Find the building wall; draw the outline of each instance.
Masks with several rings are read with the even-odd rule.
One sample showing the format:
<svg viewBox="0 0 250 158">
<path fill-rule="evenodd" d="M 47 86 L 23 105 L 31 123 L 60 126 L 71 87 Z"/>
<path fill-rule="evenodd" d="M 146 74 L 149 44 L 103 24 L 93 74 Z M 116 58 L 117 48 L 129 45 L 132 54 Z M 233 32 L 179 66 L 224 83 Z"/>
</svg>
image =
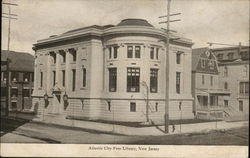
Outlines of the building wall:
<svg viewBox="0 0 250 158">
<path fill-rule="evenodd" d="M 226 81 L 228 84 L 228 90 L 230 91 L 231 95 L 223 98 L 220 102 L 224 102 L 224 100 L 228 100 L 229 102 L 229 106 L 230 106 L 236 111 L 240 112 L 239 107 L 239 101 L 243 101 L 243 113 L 248 114 L 249 114 L 249 97 L 248 95 L 244 96 L 240 96 L 239 93 L 239 83 L 243 81 L 248 82 L 249 82 L 249 63 L 244 63 L 246 64 L 241 63 L 243 64 L 233 64 L 221 65 L 219 66 L 220 74 L 220 88 L 223 88 L 224 90 L 224 85 Z M 224 69 L 225 65 L 228 69 L 228 76 L 225 76 L 224 71 Z"/>
</svg>

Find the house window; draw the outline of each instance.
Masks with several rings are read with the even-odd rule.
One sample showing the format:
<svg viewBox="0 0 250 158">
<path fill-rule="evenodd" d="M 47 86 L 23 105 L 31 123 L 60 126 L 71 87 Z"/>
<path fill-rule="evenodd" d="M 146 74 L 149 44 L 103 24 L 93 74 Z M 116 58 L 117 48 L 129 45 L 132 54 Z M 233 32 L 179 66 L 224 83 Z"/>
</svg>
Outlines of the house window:
<svg viewBox="0 0 250 158">
<path fill-rule="evenodd" d="M 224 106 L 227 107 L 228 107 L 228 100 L 224 100 Z"/>
<path fill-rule="evenodd" d="M 226 81 L 224 84 L 224 89 L 227 90 L 228 88 L 228 83 Z"/>
<path fill-rule="evenodd" d="M 201 67 L 204 68 L 205 68 L 206 61 L 204 60 L 206 59 L 201 59 Z"/>
<path fill-rule="evenodd" d="M 181 55 L 182 54 L 178 53 L 176 55 L 176 64 L 180 64 L 181 60 Z"/>
<path fill-rule="evenodd" d="M 6 71 L 2 72 L 3 74 L 3 81 L 6 81 L 7 76 L 7 72 Z"/>
<path fill-rule="evenodd" d="M 13 102 L 11 102 L 11 106 L 12 110 L 17 110 L 17 102 L 15 101 Z"/>
<path fill-rule="evenodd" d="M 56 71 L 52 71 L 53 83 L 53 88 L 55 86 L 56 80 Z"/>
<path fill-rule="evenodd" d="M 209 63 L 209 68 L 212 70 L 214 70 L 214 63 L 215 62 L 211 61 Z"/>
<path fill-rule="evenodd" d="M 242 113 L 243 109 L 243 101 L 239 101 L 239 111 L 241 111 Z"/>
<path fill-rule="evenodd" d="M 218 60 L 223 60 L 223 54 L 218 54 L 217 57 Z"/>
<path fill-rule="evenodd" d="M 18 81 L 19 73 L 17 72 L 11 72 L 11 81 Z"/>
<path fill-rule="evenodd" d="M 114 47 L 114 59 L 118 58 L 117 57 L 117 53 L 118 47 Z"/>
<path fill-rule="evenodd" d="M 140 58 L 140 46 L 135 46 L 135 58 Z"/>
<path fill-rule="evenodd" d="M 29 89 L 23 89 L 23 97 L 30 97 L 30 93 Z"/>
<path fill-rule="evenodd" d="M 156 48 L 156 58 L 158 61 L 159 49 L 159 48 Z"/>
<path fill-rule="evenodd" d="M 75 49 L 74 48 L 70 48 L 72 49 L 69 49 L 69 52 L 72 54 L 72 58 L 73 62 L 76 62 L 77 58 L 77 53 Z"/>
<path fill-rule="evenodd" d="M 40 72 L 40 87 L 43 87 L 43 72 Z"/>
<path fill-rule="evenodd" d="M 202 75 L 202 85 L 206 84 L 205 83 L 205 77 L 206 76 Z"/>
<path fill-rule="evenodd" d="M 210 85 L 213 86 L 213 76 L 210 76 Z"/>
<path fill-rule="evenodd" d="M 18 89 L 16 88 L 11 88 L 11 95 L 10 93 L 11 97 L 17 97 L 18 95 Z"/>
<path fill-rule="evenodd" d="M 117 68 L 109 68 L 109 92 L 116 92 L 117 84 Z"/>
<path fill-rule="evenodd" d="M 156 102 L 155 105 L 155 112 L 158 112 L 158 102 Z"/>
<path fill-rule="evenodd" d="M 136 103 L 134 102 L 130 102 L 130 112 L 136 112 Z"/>
<path fill-rule="evenodd" d="M 154 59 L 154 47 L 151 47 L 150 50 L 150 59 Z"/>
<path fill-rule="evenodd" d="M 150 92 L 153 93 L 157 93 L 158 87 L 158 69 L 150 69 Z"/>
<path fill-rule="evenodd" d="M 243 68 L 243 73 L 246 78 L 248 75 L 248 69 L 247 65 L 244 65 Z"/>
<path fill-rule="evenodd" d="M 86 87 L 86 68 L 83 68 L 82 71 L 82 87 Z"/>
<path fill-rule="evenodd" d="M 127 57 L 129 58 L 133 58 L 133 46 L 127 46 Z"/>
<path fill-rule="evenodd" d="M 228 75 L 228 67 L 226 65 L 224 68 L 224 77 L 227 77 Z"/>
<path fill-rule="evenodd" d="M 28 72 L 24 72 L 23 75 L 23 81 L 28 82 L 30 81 L 30 73 Z"/>
<path fill-rule="evenodd" d="M 180 94 L 180 72 L 176 72 L 176 93 Z"/>
<path fill-rule="evenodd" d="M 109 59 L 113 58 L 112 57 L 112 47 L 109 47 Z"/>
<path fill-rule="evenodd" d="M 249 82 L 240 82 L 240 95 L 248 95 L 249 93 Z"/>
<path fill-rule="evenodd" d="M 109 101 L 107 101 L 108 105 L 108 111 L 111 111 L 111 102 Z"/>
<path fill-rule="evenodd" d="M 228 59 L 231 60 L 234 58 L 234 53 L 228 53 Z"/>
<path fill-rule="evenodd" d="M 75 91 L 75 87 L 76 77 L 76 70 L 74 69 L 72 69 L 72 91 Z"/>
<path fill-rule="evenodd" d="M 65 70 L 62 70 L 62 86 L 65 87 Z"/>
<path fill-rule="evenodd" d="M 140 76 L 140 68 L 127 68 L 127 92 L 139 92 Z"/>
</svg>

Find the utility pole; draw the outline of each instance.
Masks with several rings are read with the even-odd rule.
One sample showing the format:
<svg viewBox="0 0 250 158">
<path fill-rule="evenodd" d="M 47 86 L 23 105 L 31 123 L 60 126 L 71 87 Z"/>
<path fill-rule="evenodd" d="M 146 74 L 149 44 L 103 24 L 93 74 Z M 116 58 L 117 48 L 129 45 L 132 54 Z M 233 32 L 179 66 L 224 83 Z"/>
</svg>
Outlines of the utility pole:
<svg viewBox="0 0 250 158">
<path fill-rule="evenodd" d="M 5 115 L 8 116 L 9 114 L 10 95 L 10 88 L 9 90 L 10 86 L 9 82 L 10 80 L 9 69 L 9 65 L 10 61 L 8 57 L 8 55 L 10 51 L 10 42 L 11 26 L 11 19 L 13 19 L 17 20 L 17 18 L 11 16 L 18 16 L 15 14 L 11 14 L 11 7 L 10 7 L 11 5 L 16 6 L 17 6 L 17 4 L 11 3 L 6 3 L 2 2 L 3 5 L 7 5 L 8 7 L 8 13 L 2 13 L 2 17 L 8 19 L 8 33 L 7 50 L 6 59 L 7 63 L 6 68 L 6 94 L 7 92 L 6 97 L 6 104 Z M 6 16 L 4 15 L 8 15 L 8 17 Z"/>
<path fill-rule="evenodd" d="M 167 0 L 167 15 L 161 16 L 158 18 L 167 18 L 167 21 L 158 22 L 160 23 L 158 24 L 166 23 L 166 29 L 164 29 L 166 33 L 166 40 L 165 44 L 166 50 L 165 67 L 165 75 L 166 73 L 165 80 L 165 118 L 164 116 L 165 122 L 165 133 L 169 133 L 169 69 L 170 65 L 169 60 L 169 49 L 170 33 L 168 32 L 177 32 L 173 30 L 170 30 L 170 22 L 175 22 L 180 21 L 180 19 L 174 20 L 170 20 L 170 16 L 180 15 L 181 13 L 170 14 L 170 6 L 171 0 Z"/>
</svg>

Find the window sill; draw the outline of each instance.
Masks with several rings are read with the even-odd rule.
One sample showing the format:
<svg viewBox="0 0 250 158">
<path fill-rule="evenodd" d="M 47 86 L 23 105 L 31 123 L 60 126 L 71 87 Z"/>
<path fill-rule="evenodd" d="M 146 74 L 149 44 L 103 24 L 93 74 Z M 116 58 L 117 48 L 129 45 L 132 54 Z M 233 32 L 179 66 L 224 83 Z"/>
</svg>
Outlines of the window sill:
<svg viewBox="0 0 250 158">
<path fill-rule="evenodd" d="M 81 87 L 80 90 L 86 90 L 88 88 L 84 87 Z"/>
</svg>

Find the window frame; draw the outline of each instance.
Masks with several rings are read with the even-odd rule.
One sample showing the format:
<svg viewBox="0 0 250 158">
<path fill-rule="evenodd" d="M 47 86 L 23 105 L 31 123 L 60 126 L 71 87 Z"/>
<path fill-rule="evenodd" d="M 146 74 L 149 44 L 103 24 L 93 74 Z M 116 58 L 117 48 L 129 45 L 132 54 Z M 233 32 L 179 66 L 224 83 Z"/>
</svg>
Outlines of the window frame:
<svg viewBox="0 0 250 158">
<path fill-rule="evenodd" d="M 135 49 L 135 58 L 141 58 L 141 46 L 137 46 L 136 44 Z"/>
<path fill-rule="evenodd" d="M 140 68 L 136 67 L 127 67 L 127 92 L 132 92 L 136 93 L 140 92 Z"/>
<path fill-rule="evenodd" d="M 181 53 L 176 53 L 176 64 L 179 64 L 177 65 L 181 64 Z"/>
<path fill-rule="evenodd" d="M 62 87 L 65 87 L 65 77 L 66 75 L 65 72 L 66 74 L 65 70 L 62 70 Z"/>
<path fill-rule="evenodd" d="M 76 89 L 76 69 L 72 69 L 72 91 L 74 92 Z"/>
<path fill-rule="evenodd" d="M 116 92 L 117 90 L 117 68 L 113 67 L 112 68 L 108 68 L 109 74 L 109 92 Z"/>
<path fill-rule="evenodd" d="M 181 90 L 180 91 L 181 87 L 181 72 L 176 72 L 176 93 L 179 94 L 180 94 Z"/>
<path fill-rule="evenodd" d="M 130 112 L 136 112 L 136 102 L 130 102 Z"/>
<path fill-rule="evenodd" d="M 127 48 L 127 58 L 133 58 L 133 46 L 132 45 L 128 45 Z"/>
<path fill-rule="evenodd" d="M 150 70 L 150 93 L 158 93 L 158 70 L 160 69 L 152 68 Z"/>
<path fill-rule="evenodd" d="M 150 47 L 150 59 L 153 60 L 154 60 L 154 47 Z"/>
</svg>

